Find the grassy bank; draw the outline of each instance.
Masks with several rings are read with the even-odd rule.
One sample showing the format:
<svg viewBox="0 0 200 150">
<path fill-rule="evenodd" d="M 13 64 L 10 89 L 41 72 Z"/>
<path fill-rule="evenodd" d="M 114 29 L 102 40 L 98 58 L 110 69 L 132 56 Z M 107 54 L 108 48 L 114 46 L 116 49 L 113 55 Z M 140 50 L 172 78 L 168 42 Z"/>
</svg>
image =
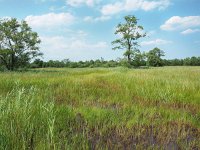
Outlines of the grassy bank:
<svg viewBox="0 0 200 150">
<path fill-rule="evenodd" d="M 94 149 L 144 149 L 148 148 L 167 149 L 200 149 L 200 67 L 162 67 L 164 68 L 142 69 L 128 69 L 124 68 L 104 69 L 43 69 L 33 70 L 22 73 L 0 73 L 0 149 Z"/>
</svg>

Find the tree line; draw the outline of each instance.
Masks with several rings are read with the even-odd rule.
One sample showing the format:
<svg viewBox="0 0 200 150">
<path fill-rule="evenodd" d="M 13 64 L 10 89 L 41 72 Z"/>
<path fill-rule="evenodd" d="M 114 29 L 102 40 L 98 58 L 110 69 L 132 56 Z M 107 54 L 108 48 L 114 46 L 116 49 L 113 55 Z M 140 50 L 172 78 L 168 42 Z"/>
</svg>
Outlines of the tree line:
<svg viewBox="0 0 200 150">
<path fill-rule="evenodd" d="M 156 47 L 148 52 L 144 52 L 142 53 L 139 49 L 139 44 L 138 40 L 145 37 L 146 35 L 142 26 L 138 24 L 138 20 L 134 15 L 124 16 L 124 22 L 117 25 L 115 34 L 119 37 L 111 43 L 114 45 L 113 50 L 125 50 L 124 54 L 124 58 L 113 60 L 107 61 L 103 59 L 97 60 L 84 61 L 74 62 L 67 59 L 60 61 L 56 60 L 56 61 L 51 60 L 46 62 L 40 59 L 35 59 L 43 55 L 40 51 L 39 45 L 41 42 L 39 37 L 37 33 L 33 31 L 25 21 L 19 22 L 16 18 L 8 19 L 0 19 L 0 70 L 8 70 L 12 71 L 27 68 L 34 68 L 57 67 L 82 68 L 89 67 L 110 67 L 125 66 L 131 68 L 135 67 L 136 68 L 143 66 L 151 66 L 155 67 L 164 66 L 200 66 L 200 57 L 194 57 L 182 59 L 176 59 L 168 60 L 161 58 L 166 55 L 164 51 Z"/>
<path fill-rule="evenodd" d="M 46 68 L 50 67 L 61 68 L 90 68 L 103 67 L 107 68 L 114 67 L 122 67 L 127 66 L 127 63 L 125 59 L 109 60 L 105 60 L 101 58 L 101 59 L 94 60 L 80 61 L 74 62 L 76 61 L 71 61 L 68 59 L 66 59 L 61 61 L 55 60 L 44 61 L 39 59 L 37 59 L 33 62 L 29 64 L 28 68 Z M 159 60 L 159 64 L 161 64 L 161 66 L 200 66 L 200 57 L 187 57 L 189 58 L 181 59 L 162 59 L 161 63 Z M 140 61 L 140 65 L 138 68 L 142 67 L 140 68 L 150 67 L 149 63 L 148 61 L 143 59 L 144 60 Z"/>
</svg>

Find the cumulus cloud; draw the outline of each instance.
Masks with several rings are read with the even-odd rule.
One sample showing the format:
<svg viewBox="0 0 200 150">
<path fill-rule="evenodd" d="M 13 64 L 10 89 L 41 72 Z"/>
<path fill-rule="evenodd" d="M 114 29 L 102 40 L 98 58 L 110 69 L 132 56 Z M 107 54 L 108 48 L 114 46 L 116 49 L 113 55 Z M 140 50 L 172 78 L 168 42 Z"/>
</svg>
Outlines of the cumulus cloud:
<svg viewBox="0 0 200 150">
<path fill-rule="evenodd" d="M 187 35 L 188 34 L 197 33 L 195 32 L 200 32 L 200 29 L 188 29 L 186 30 L 181 32 L 181 34 Z"/>
<path fill-rule="evenodd" d="M 145 41 L 141 42 L 142 47 L 143 46 L 152 45 L 163 45 L 172 43 L 174 42 L 166 40 L 160 39 L 154 39 L 156 40 L 149 41 Z"/>
<path fill-rule="evenodd" d="M 83 20 L 86 22 L 103 22 L 108 20 L 112 18 L 109 16 L 105 16 L 95 17 L 97 18 L 90 16 L 86 16 Z"/>
<path fill-rule="evenodd" d="M 123 3 L 121 2 L 117 2 L 113 4 L 108 4 L 102 7 L 101 12 L 103 15 L 111 15 L 116 14 L 124 10 Z"/>
<path fill-rule="evenodd" d="M 141 9 L 147 11 L 154 10 L 152 9 L 157 9 L 161 10 L 166 8 L 170 5 L 170 1 L 168 0 L 158 0 L 154 1 L 156 0 L 152 1 L 152 0 L 151 1 L 145 0 L 126 0 L 125 7 L 126 10 L 137 10 Z"/>
<path fill-rule="evenodd" d="M 200 16 L 190 16 L 182 17 L 178 16 L 174 16 L 169 19 L 162 25 L 161 26 L 160 28 L 163 30 L 173 31 L 174 30 L 181 30 L 195 27 L 199 27 L 200 25 Z"/>
<path fill-rule="evenodd" d="M 5 20 L 9 20 L 13 18 L 9 16 L 5 16 L 0 18 L 4 20 L 5 18 Z"/>
<path fill-rule="evenodd" d="M 109 16 L 101 16 L 96 18 L 93 20 L 97 22 L 100 21 L 106 21 L 112 18 Z"/>
<path fill-rule="evenodd" d="M 104 41 L 94 42 L 89 41 L 82 37 L 81 32 L 80 33 L 80 37 L 78 32 L 75 37 L 70 38 L 62 36 L 45 36 L 41 37 L 42 42 L 41 47 L 42 52 L 44 53 L 47 59 L 59 59 L 59 60 L 63 59 L 68 58 L 72 60 L 80 60 L 97 59 L 101 57 L 108 56 L 110 56 L 110 52 L 111 54 L 113 52 L 108 49 L 110 49 L 108 44 L 105 42 Z"/>
<path fill-rule="evenodd" d="M 101 13 L 104 15 L 111 15 L 116 14 L 123 11 L 132 11 L 141 10 L 148 11 L 156 9 L 161 10 L 166 8 L 171 4 L 170 1 L 170 0 L 138 0 L 125 0 L 121 2 L 120 1 L 110 4 L 104 5 L 101 10 Z"/>
<path fill-rule="evenodd" d="M 93 21 L 93 17 L 91 16 L 86 16 L 86 18 L 85 16 L 83 20 L 86 22 L 92 22 Z"/>
<path fill-rule="evenodd" d="M 27 16 L 25 19 L 30 26 L 36 28 L 50 28 L 55 27 L 68 25 L 73 23 L 75 19 L 75 18 L 72 14 L 68 13 L 57 13 L 59 14 L 53 13 L 50 13 L 46 14 L 38 16 Z"/>
<path fill-rule="evenodd" d="M 86 5 L 91 7 L 95 5 L 94 4 L 98 2 L 97 0 L 67 0 L 66 3 L 71 6 L 76 7 L 83 5 Z"/>
</svg>

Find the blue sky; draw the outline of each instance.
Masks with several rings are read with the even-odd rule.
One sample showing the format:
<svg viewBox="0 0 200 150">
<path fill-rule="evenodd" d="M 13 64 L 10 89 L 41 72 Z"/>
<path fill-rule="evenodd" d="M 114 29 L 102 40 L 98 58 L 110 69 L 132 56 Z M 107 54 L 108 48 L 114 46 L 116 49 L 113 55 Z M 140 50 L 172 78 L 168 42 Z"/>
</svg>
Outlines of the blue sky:
<svg viewBox="0 0 200 150">
<path fill-rule="evenodd" d="M 123 22 L 123 17 L 127 15 L 135 15 L 139 20 L 138 24 L 143 26 L 148 35 L 148 36 L 140 40 L 140 51 L 146 51 L 158 47 L 166 52 L 165 58 L 183 58 L 193 56 L 200 56 L 200 0 L 19 0 L 0 0 L 0 17 L 14 17 L 20 20 L 26 20 L 33 30 L 34 31 L 38 32 L 42 42 L 40 46 L 43 53 L 44 53 L 43 60 L 56 59 L 60 60 L 68 58 L 71 60 L 83 60 L 98 59 L 102 57 L 107 60 L 121 58 L 123 57 L 123 50 L 113 51 L 112 48 L 111 42 L 117 38 L 117 36 L 113 34 L 118 23 Z"/>
</svg>

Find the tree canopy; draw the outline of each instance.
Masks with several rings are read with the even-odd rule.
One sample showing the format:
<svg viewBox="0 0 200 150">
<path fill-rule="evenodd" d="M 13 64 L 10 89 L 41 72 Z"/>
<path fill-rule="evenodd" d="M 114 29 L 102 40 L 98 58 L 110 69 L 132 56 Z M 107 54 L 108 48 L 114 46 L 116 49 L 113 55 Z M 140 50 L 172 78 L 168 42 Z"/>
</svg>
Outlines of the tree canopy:
<svg viewBox="0 0 200 150">
<path fill-rule="evenodd" d="M 0 63 L 5 66 L 8 70 L 12 70 L 25 67 L 30 61 L 33 58 L 42 55 L 39 50 L 39 46 L 40 42 L 41 42 L 37 33 L 32 31 L 32 30 L 25 21 L 23 21 L 19 22 L 17 19 L 13 18 L 11 19 L 4 19 L 0 20 Z"/>
<path fill-rule="evenodd" d="M 126 56 L 129 64 L 131 64 L 132 61 L 137 61 L 139 60 L 137 59 L 141 57 L 141 53 L 139 49 L 138 48 L 139 44 L 138 43 L 138 39 L 139 39 L 146 36 L 146 33 L 143 33 L 143 27 L 137 24 L 138 23 L 138 19 L 134 16 L 130 15 L 124 17 L 125 21 L 125 23 L 121 23 L 117 26 L 115 34 L 116 34 L 120 36 L 121 37 L 112 42 L 113 45 L 117 45 L 113 48 L 113 50 L 120 49 L 125 49 L 124 57 L 125 56 Z M 136 64 L 138 63 L 133 63 Z"/>
<path fill-rule="evenodd" d="M 165 56 L 164 51 L 163 51 L 156 47 L 157 48 L 155 48 L 151 50 L 147 53 L 147 61 L 148 65 L 156 67 L 161 66 L 165 65 L 164 64 L 163 61 L 161 57 L 164 56 Z"/>
</svg>

